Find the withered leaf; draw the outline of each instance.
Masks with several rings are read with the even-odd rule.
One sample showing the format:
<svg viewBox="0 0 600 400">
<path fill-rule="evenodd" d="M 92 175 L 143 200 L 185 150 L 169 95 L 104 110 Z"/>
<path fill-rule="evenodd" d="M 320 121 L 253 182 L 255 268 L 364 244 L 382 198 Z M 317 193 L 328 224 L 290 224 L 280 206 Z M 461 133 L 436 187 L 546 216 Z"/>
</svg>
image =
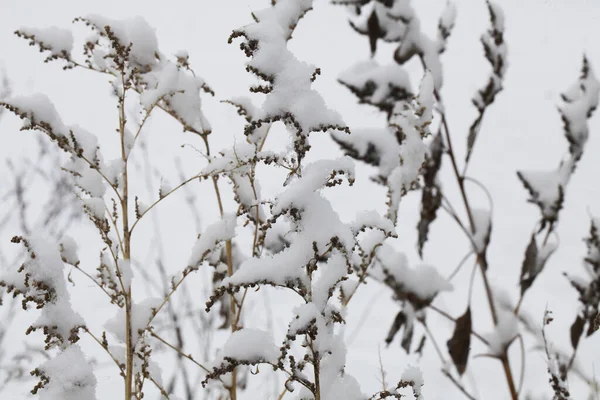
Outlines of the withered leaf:
<svg viewBox="0 0 600 400">
<path fill-rule="evenodd" d="M 385 36 L 385 33 L 380 26 L 379 19 L 376 12 L 373 11 L 367 22 L 367 34 L 369 38 L 370 48 L 372 57 L 376 53 L 377 43 L 378 38 Z"/>
<path fill-rule="evenodd" d="M 401 343 L 401 347 L 405 350 L 407 354 L 410 353 L 410 349 L 412 342 L 414 331 L 414 324 L 410 323 L 411 324 L 407 323 L 405 327 Z"/>
<path fill-rule="evenodd" d="M 479 116 L 472 124 L 469 129 L 469 133 L 467 139 L 467 150 L 465 159 L 467 163 L 469 162 L 475 142 L 476 139 L 479 132 L 480 125 L 481 121 L 481 118 Z"/>
<path fill-rule="evenodd" d="M 392 341 L 397 333 L 406 322 L 406 315 L 401 311 L 399 311 L 394 320 L 391 326 L 385 341 L 388 346 Z"/>
<path fill-rule="evenodd" d="M 570 329 L 570 334 L 571 344 L 575 350 L 578 346 L 581 336 L 582 336 L 585 324 L 585 320 L 582 316 L 578 315 L 578 316 L 572 325 Z"/>
<path fill-rule="evenodd" d="M 537 266 L 538 250 L 537 245 L 534 234 L 532 234 L 530 242 L 525 252 L 525 255 L 522 266 L 520 279 L 521 295 L 527 290 L 529 289 L 537 275 Z"/>
<path fill-rule="evenodd" d="M 410 348 L 414 332 L 414 326 L 413 321 L 408 318 L 407 314 L 402 311 L 399 311 L 394 320 L 391 326 L 385 341 L 388 346 L 393 340 L 397 333 L 404 327 L 401 342 L 401 347 L 408 353 L 410 352 Z"/>
<path fill-rule="evenodd" d="M 433 139 L 429 147 L 429 153 L 425 162 L 422 173 L 424 181 L 424 187 L 422 191 L 422 196 L 420 216 L 420 220 L 417 226 L 418 234 L 418 253 L 422 259 L 424 243 L 427 241 L 430 224 L 435 220 L 437 213 L 442 201 L 442 192 L 440 187 L 435 183 L 441 164 L 441 160 L 444 148 L 441 134 L 436 134 Z"/>
<path fill-rule="evenodd" d="M 420 216 L 421 217 L 417 226 L 418 234 L 418 252 L 420 257 L 423 258 L 423 248 L 428 238 L 429 228 L 430 224 L 436 219 L 437 213 L 442 201 L 442 194 L 438 187 L 434 186 L 435 187 L 425 187 L 422 191 L 422 196 Z"/>
<path fill-rule="evenodd" d="M 447 343 L 449 353 L 456 367 L 459 374 L 462 375 L 466 370 L 470 348 L 470 344 L 472 328 L 471 312 L 469 307 L 463 315 L 456 320 L 454 332 L 452 336 Z"/>
<path fill-rule="evenodd" d="M 415 353 L 419 355 L 419 357 L 421 357 L 423 352 L 427 337 L 424 335 L 423 335 L 416 350 L 415 349 Z"/>
</svg>

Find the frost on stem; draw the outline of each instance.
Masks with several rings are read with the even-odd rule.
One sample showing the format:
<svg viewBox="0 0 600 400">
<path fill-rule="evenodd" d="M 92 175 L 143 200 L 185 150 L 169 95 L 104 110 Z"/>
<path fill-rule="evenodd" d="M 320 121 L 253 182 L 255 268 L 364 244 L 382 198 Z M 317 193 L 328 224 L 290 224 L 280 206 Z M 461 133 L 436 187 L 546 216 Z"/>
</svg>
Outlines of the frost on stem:
<svg viewBox="0 0 600 400">
<path fill-rule="evenodd" d="M 15 297 L 23 296 L 22 305 L 27 310 L 30 303 L 42 311 L 37 320 L 27 329 L 27 334 L 40 329 L 45 336 L 46 350 L 56 350 L 47 354 L 55 355 L 32 371 L 32 375 L 37 376 L 40 380 L 32 391 L 33 395 L 39 393 L 41 399 L 56 400 L 95 399 L 96 380 L 91 367 L 77 344 L 79 340 L 79 332 L 85 325 L 83 318 L 72 309 L 64 275 L 64 267 L 58 245 L 42 237 L 33 236 L 27 238 L 14 236 L 13 243 L 23 243 L 27 252 L 27 259 L 17 272 L 7 272 L 0 277 L 0 285 Z M 70 258 L 77 257 L 71 253 Z"/>
<path fill-rule="evenodd" d="M 245 129 L 245 135 L 255 135 L 255 130 L 260 129 L 263 125 L 278 121 L 284 122 L 293 136 L 294 148 L 300 161 L 309 149 L 308 136 L 311 132 L 334 130 L 348 131 L 339 115 L 328 109 L 322 97 L 310 87 L 321 70 L 298 60 L 286 46 L 298 21 L 312 6 L 312 0 L 280 0 L 271 7 L 254 13 L 256 22 L 233 32 L 230 38 L 230 43 L 236 38 L 243 38 L 240 47 L 250 59 L 247 63 L 246 69 L 262 80 L 264 84 L 251 88 L 251 92 L 261 92 L 267 94 L 258 117 L 249 122 Z"/>
</svg>

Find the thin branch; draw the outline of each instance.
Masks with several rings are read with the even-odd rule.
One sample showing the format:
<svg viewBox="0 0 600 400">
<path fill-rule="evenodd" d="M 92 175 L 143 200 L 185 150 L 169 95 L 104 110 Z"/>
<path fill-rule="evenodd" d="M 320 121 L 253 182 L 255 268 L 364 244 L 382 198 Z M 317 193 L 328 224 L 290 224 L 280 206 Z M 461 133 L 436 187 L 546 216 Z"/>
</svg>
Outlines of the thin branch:
<svg viewBox="0 0 600 400">
<path fill-rule="evenodd" d="M 141 213 L 139 217 L 132 225 L 130 229 L 130 235 L 138 223 L 149 211 L 157 205 L 163 200 L 170 195 L 190 182 L 196 179 L 202 178 L 204 175 L 200 174 L 199 174 L 187 179 L 168 192 L 158 199 L 153 203 L 145 210 Z"/>
<path fill-rule="evenodd" d="M 443 369 L 442 368 L 442 373 L 470 400 L 477 400 L 476 398 L 466 391 L 466 389 L 447 371 Z"/>
<path fill-rule="evenodd" d="M 148 331 L 150 335 L 158 340 L 168 347 L 177 352 L 180 356 L 189 360 L 195 364 L 200 368 L 206 372 L 208 373 L 212 372 L 212 371 L 197 361 L 189 354 L 183 353 L 183 351 L 169 343 L 164 339 L 156 334 L 152 329 L 149 329 Z"/>
</svg>

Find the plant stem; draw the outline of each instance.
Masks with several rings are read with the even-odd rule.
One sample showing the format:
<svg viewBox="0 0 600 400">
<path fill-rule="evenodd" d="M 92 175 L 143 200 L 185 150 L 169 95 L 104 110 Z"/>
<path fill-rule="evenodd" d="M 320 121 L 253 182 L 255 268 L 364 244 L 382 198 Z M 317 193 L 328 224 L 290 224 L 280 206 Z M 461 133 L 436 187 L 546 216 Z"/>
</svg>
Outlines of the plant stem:
<svg viewBox="0 0 600 400">
<path fill-rule="evenodd" d="M 122 215 L 123 243 L 124 247 L 123 251 L 125 260 L 129 262 L 131 255 L 131 233 L 129 229 L 128 206 L 128 173 L 127 162 L 128 160 L 125 142 L 125 126 L 126 122 L 125 113 L 125 102 L 126 88 L 124 76 L 124 72 L 122 72 L 121 77 L 123 92 L 119 100 L 119 128 L 121 147 L 121 156 L 124 164 L 123 169 L 123 187 L 122 194 L 120 199 L 122 211 Z M 125 400 L 130 400 L 133 394 L 133 368 L 134 348 L 132 338 L 132 309 L 131 305 L 132 301 L 131 286 L 124 287 L 125 295 L 126 327 L 126 365 L 125 388 Z"/>
<path fill-rule="evenodd" d="M 232 334 L 238 330 L 238 325 L 237 323 L 239 318 L 237 314 L 234 294 L 230 294 L 229 298 L 230 304 L 230 314 L 231 328 Z M 226 257 L 228 276 L 232 276 L 233 272 L 232 242 L 231 239 L 226 241 Z M 213 184 L 221 217 L 224 217 L 224 210 L 221 196 L 218 184 L 218 176 L 212 176 Z M 230 395 L 230 400 L 237 400 L 237 372 L 235 367 L 232 372 L 232 384 L 229 389 Z M 208 140 L 206 135 L 201 135 L 205 145 L 207 157 L 210 157 L 210 149 Z"/>
<path fill-rule="evenodd" d="M 448 147 L 448 153 L 459 188 L 468 217 L 471 228 L 471 232 L 475 234 L 476 228 L 471 209 L 466 192 L 464 184 L 465 178 L 459 171 L 455 154 L 453 150 L 450 132 L 444 111 L 442 111 L 440 112 L 443 129 Z M 495 326 L 498 326 L 498 316 L 490 284 L 487 275 L 488 264 L 485 255 L 478 251 L 480 249 L 474 249 L 478 252 L 477 257 L 477 261 L 480 267 L 482 278 L 491 315 Z M 519 400 L 511 370 L 506 349 L 500 358 L 501 360 L 512 400 Z M 443 103 L 439 94 L 436 90 L 435 95 L 439 103 Z"/>
</svg>

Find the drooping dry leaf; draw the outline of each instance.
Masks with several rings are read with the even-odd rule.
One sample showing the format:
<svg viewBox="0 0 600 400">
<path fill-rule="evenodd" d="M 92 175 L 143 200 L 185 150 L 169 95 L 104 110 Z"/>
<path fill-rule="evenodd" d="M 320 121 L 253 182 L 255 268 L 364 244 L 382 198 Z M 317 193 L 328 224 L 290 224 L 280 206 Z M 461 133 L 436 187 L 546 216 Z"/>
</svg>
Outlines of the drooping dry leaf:
<svg viewBox="0 0 600 400">
<path fill-rule="evenodd" d="M 527 290 L 529 289 L 537 275 L 537 265 L 538 251 L 537 244 L 535 239 L 535 235 L 532 234 L 530 242 L 525 252 L 525 256 L 522 264 L 520 281 L 521 295 Z"/>
<path fill-rule="evenodd" d="M 422 191 L 422 196 L 420 216 L 420 220 L 417 226 L 418 232 L 418 251 L 420 256 L 423 257 L 423 248 L 428 236 L 430 224 L 435 220 L 437 211 L 441 205 L 442 199 L 442 193 L 441 189 L 436 183 L 436 178 L 441 165 L 441 160 L 444 148 L 441 133 L 434 136 L 429 148 L 429 154 L 423 168 L 424 187 Z"/>
<path fill-rule="evenodd" d="M 585 326 L 585 320 L 582 316 L 578 315 L 578 316 L 572 325 L 570 329 L 570 335 L 571 343 L 573 347 L 573 350 L 577 348 Z"/>
<path fill-rule="evenodd" d="M 463 315 L 459 318 L 456 321 L 455 329 L 453 335 L 447 343 L 449 353 L 456 367 L 459 374 L 462 375 L 466 370 L 470 349 L 470 344 L 472 328 L 471 311 L 469 307 Z"/>
</svg>

